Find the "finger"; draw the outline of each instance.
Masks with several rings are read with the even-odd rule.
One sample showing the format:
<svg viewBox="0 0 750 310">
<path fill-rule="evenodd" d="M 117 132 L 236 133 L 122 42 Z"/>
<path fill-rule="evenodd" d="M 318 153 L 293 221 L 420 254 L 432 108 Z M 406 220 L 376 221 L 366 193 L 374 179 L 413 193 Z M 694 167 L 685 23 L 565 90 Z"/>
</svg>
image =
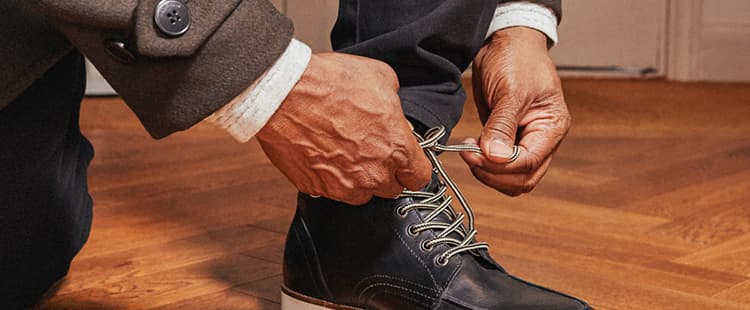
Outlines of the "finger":
<svg viewBox="0 0 750 310">
<path fill-rule="evenodd" d="M 280 170 L 295 187 L 301 192 L 313 196 L 323 196 L 324 191 L 316 185 L 322 183 L 321 178 L 314 174 L 306 173 L 309 169 L 306 167 L 306 163 L 298 162 L 294 162 L 288 166 L 279 164 Z M 295 173 L 287 173 L 292 170 Z"/>
<path fill-rule="evenodd" d="M 534 189 L 541 179 L 546 173 L 551 163 L 551 157 L 543 162 L 539 169 L 530 174 L 525 174 L 521 173 L 517 174 L 495 174 L 479 168 L 471 169 L 473 175 L 483 183 L 501 192 L 510 196 L 517 196 L 524 193 L 527 193 Z"/>
<path fill-rule="evenodd" d="M 521 173 L 525 174 L 530 173 L 537 169 L 539 165 L 528 166 L 512 165 L 513 162 L 507 163 L 497 163 L 490 160 L 482 154 L 470 151 L 461 152 L 461 156 L 470 168 L 481 168 L 481 169 L 494 174 L 516 174 Z M 468 138 L 463 141 L 464 144 L 476 144 L 477 139 Z M 519 148 L 519 159 L 525 151 Z M 514 162 L 518 161 L 517 158 Z M 530 167 L 534 169 L 529 169 Z"/>
<path fill-rule="evenodd" d="M 394 174 L 387 183 L 381 184 L 378 188 L 374 189 L 373 194 L 378 197 L 390 199 L 394 198 L 400 195 L 404 188 L 401 185 Z"/>
<path fill-rule="evenodd" d="M 395 177 L 401 186 L 411 190 L 419 190 L 425 187 L 430 182 L 432 175 L 432 167 L 428 159 L 415 139 L 412 139 L 410 143 L 407 146 L 407 151 L 404 159 L 400 159 L 401 154 L 394 154 L 397 158 L 396 162 L 398 166 L 396 169 Z"/>
<path fill-rule="evenodd" d="M 490 161 L 498 163 L 505 163 L 509 161 L 512 156 L 518 125 L 518 110 L 517 105 L 511 104 L 498 103 L 493 109 L 483 130 L 480 140 L 480 146 L 484 154 Z"/>
<path fill-rule="evenodd" d="M 478 112 L 482 124 L 486 124 L 489 114 L 490 116 L 490 110 L 489 106 L 486 101 L 487 95 L 485 92 L 484 79 L 481 68 L 478 66 L 478 62 L 474 62 L 473 69 L 475 74 L 472 75 L 472 86 L 474 102 Z"/>
<path fill-rule="evenodd" d="M 414 163 L 412 168 L 399 169 L 396 173 L 395 176 L 399 184 L 404 188 L 415 191 L 420 190 L 427 186 L 431 180 L 432 172 L 430 163 L 424 155 L 416 157 L 419 158 L 418 162 Z"/>
<path fill-rule="evenodd" d="M 372 197 L 372 190 L 370 189 L 356 186 L 353 180 L 342 177 L 335 174 L 323 172 L 320 175 L 322 181 L 321 186 L 324 191 L 321 196 L 351 205 L 361 205 L 367 203 Z"/>
<path fill-rule="evenodd" d="M 463 151 L 465 152 L 460 152 L 460 156 L 470 168 L 480 167 L 487 161 L 483 155 L 476 152 L 470 151 Z M 474 145 L 478 145 L 478 141 L 473 138 L 467 138 L 462 141 L 462 144 Z"/>
<path fill-rule="evenodd" d="M 519 147 L 519 154 L 517 159 L 512 162 L 506 163 L 498 163 L 491 161 L 486 157 L 476 153 L 463 155 L 465 159 L 471 161 L 470 167 L 480 169 L 493 174 L 531 174 L 535 171 L 538 170 L 543 163 L 545 158 L 539 159 L 536 157 L 529 154 L 523 147 Z"/>
<path fill-rule="evenodd" d="M 523 173 L 530 174 L 538 169 L 543 164 L 544 160 L 551 156 L 559 146 L 567 131 L 567 126 L 557 119 L 565 116 L 553 115 L 538 118 L 533 120 L 526 125 L 521 133 L 521 138 L 518 144 L 520 153 L 516 161 L 501 163 L 494 162 L 488 158 L 481 158 L 474 156 L 475 165 L 489 172 L 497 174 L 510 174 Z"/>
<path fill-rule="evenodd" d="M 366 203 L 372 196 L 372 190 L 360 187 L 354 180 L 363 178 L 342 173 L 336 166 L 325 164 L 315 164 L 310 167 L 316 173 L 311 176 L 316 181 L 313 186 L 314 194 L 320 196 L 333 200 L 353 205 L 360 205 Z"/>
<path fill-rule="evenodd" d="M 521 152 L 517 160 L 507 165 L 507 170 L 529 173 L 538 169 L 546 159 L 552 156 L 560 144 L 567 130 L 547 124 L 552 121 L 544 120 L 537 120 L 532 122 L 524 128 L 519 145 Z"/>
</svg>

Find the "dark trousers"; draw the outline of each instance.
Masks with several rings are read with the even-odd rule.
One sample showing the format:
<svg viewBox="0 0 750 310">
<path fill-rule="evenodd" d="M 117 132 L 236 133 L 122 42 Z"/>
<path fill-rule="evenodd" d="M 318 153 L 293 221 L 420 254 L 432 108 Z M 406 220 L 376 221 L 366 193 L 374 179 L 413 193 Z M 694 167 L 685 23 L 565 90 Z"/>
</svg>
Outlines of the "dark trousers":
<svg viewBox="0 0 750 310">
<path fill-rule="evenodd" d="M 333 48 L 338 51 L 379 59 L 391 65 L 397 73 L 401 87 L 400 94 L 404 111 L 417 130 L 423 132 L 430 127 L 443 126 L 450 132 L 461 116 L 466 96 L 462 86 L 461 75 L 481 47 L 498 1 L 491 0 L 340 0 L 339 15 L 331 35 Z"/>
<path fill-rule="evenodd" d="M 81 248 L 87 239 L 91 224 L 92 201 L 88 193 L 86 171 L 93 154 L 92 146 L 79 132 L 79 108 L 85 87 L 85 71 L 82 56 L 74 51 L 58 63 L 11 104 L 0 112 L 0 208 L 0 309 L 24 308 L 35 303 L 52 284 L 66 274 L 71 260 Z"/>
</svg>

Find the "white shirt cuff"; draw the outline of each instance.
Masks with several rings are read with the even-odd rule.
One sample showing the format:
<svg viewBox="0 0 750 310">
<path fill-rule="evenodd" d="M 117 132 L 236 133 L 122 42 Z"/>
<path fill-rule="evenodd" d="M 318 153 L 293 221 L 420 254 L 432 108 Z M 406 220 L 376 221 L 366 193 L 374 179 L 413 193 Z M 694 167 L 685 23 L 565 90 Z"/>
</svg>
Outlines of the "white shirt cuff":
<svg viewBox="0 0 750 310">
<path fill-rule="evenodd" d="M 490 37 L 495 31 L 516 26 L 523 26 L 535 29 L 545 34 L 553 44 L 558 42 L 557 26 L 558 22 L 557 18 L 552 10 L 542 5 L 528 2 L 511 2 L 509 3 L 502 3 L 498 5 L 495 11 L 493 19 L 487 33 L 486 38 Z"/>
<path fill-rule="evenodd" d="M 293 38 L 288 47 L 272 67 L 268 70 L 248 88 L 226 105 L 205 120 L 224 129 L 239 142 L 247 142 L 264 127 L 299 80 L 307 67 L 312 54 L 311 50 L 307 45 Z"/>
</svg>

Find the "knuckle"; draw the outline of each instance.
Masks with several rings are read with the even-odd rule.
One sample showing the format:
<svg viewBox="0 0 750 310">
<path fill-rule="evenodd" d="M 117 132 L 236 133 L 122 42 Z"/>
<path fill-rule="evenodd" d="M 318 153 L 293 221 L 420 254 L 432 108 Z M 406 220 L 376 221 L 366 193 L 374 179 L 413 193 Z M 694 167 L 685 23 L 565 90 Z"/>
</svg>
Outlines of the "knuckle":
<svg viewBox="0 0 750 310">
<path fill-rule="evenodd" d="M 375 66 L 375 70 L 387 80 L 391 85 L 396 87 L 397 89 L 399 84 L 397 75 L 391 66 L 386 63 L 381 61 L 376 61 L 377 65 Z"/>
<path fill-rule="evenodd" d="M 499 191 L 506 195 L 510 196 L 511 197 L 517 197 L 521 195 L 522 194 L 520 191 L 512 189 L 500 189 Z"/>
<path fill-rule="evenodd" d="M 316 196 L 320 196 L 320 193 L 313 188 L 309 186 L 306 186 L 302 184 L 295 184 L 295 186 L 298 190 L 299 191 L 306 194 Z"/>
<path fill-rule="evenodd" d="M 390 179 L 385 173 L 381 172 L 377 172 L 379 173 L 373 173 L 371 176 L 371 188 L 382 188 L 383 186 L 387 186 L 390 182 L 389 183 Z"/>
<path fill-rule="evenodd" d="M 566 109 L 564 113 L 561 116 L 563 122 L 564 128 L 569 128 L 572 123 L 572 115 L 569 113 L 567 109 Z"/>
<path fill-rule="evenodd" d="M 352 198 L 352 202 L 349 204 L 356 205 L 361 205 L 365 204 L 371 200 L 372 196 L 373 195 L 369 194 L 367 195 L 363 195 Z"/>
<path fill-rule="evenodd" d="M 520 172 L 522 173 L 529 174 L 534 172 L 540 166 L 542 161 L 541 162 L 540 156 L 537 155 L 533 153 L 529 153 L 527 160 L 523 162 L 520 168 Z"/>
<path fill-rule="evenodd" d="M 530 180 L 526 182 L 520 187 L 520 191 L 524 193 L 528 193 L 532 191 L 536 187 L 537 183 L 535 180 Z"/>
<path fill-rule="evenodd" d="M 566 110 L 565 114 L 559 116 L 559 119 L 557 127 L 559 132 L 561 136 L 565 136 L 569 130 L 571 126 L 572 122 L 572 117 Z"/>
<path fill-rule="evenodd" d="M 511 137 L 512 133 L 515 129 L 515 120 L 512 116 L 503 114 L 495 114 L 490 120 L 487 124 L 487 129 L 492 132 L 498 133 L 509 138 L 515 138 Z"/>
<path fill-rule="evenodd" d="M 398 188 L 394 188 L 384 193 L 385 197 L 386 198 L 390 198 L 395 197 L 401 193 L 402 191 L 402 190 Z"/>
<path fill-rule="evenodd" d="M 391 146 L 391 150 L 388 154 L 384 155 L 384 158 L 389 158 L 397 166 L 405 166 L 410 164 L 411 162 L 408 150 L 405 143 L 394 142 Z"/>
<path fill-rule="evenodd" d="M 371 191 L 376 189 L 380 187 L 380 183 L 373 179 L 367 179 L 360 182 L 357 185 L 354 189 L 348 190 L 350 193 L 364 191 Z M 349 194 L 352 195 L 354 194 Z"/>
</svg>

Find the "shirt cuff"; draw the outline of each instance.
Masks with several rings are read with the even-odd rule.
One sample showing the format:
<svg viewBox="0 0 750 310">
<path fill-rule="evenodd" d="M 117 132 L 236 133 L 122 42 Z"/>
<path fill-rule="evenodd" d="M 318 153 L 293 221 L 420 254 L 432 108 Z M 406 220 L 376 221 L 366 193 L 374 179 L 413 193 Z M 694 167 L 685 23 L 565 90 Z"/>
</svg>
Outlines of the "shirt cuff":
<svg viewBox="0 0 750 310">
<path fill-rule="evenodd" d="M 307 67 L 312 54 L 311 50 L 307 45 L 293 38 L 289 45 L 273 66 L 269 68 L 266 72 L 241 94 L 206 119 L 210 123 L 224 129 L 239 142 L 247 142 L 264 127 L 299 80 Z"/>
<path fill-rule="evenodd" d="M 552 10 L 540 4 L 525 2 L 511 2 L 507 3 L 502 3 L 498 5 L 495 11 L 493 19 L 487 33 L 486 38 L 488 38 L 495 32 L 502 29 L 517 26 L 523 26 L 535 29 L 545 34 L 553 45 L 558 42 L 557 28 L 558 22 L 557 18 Z"/>
</svg>

